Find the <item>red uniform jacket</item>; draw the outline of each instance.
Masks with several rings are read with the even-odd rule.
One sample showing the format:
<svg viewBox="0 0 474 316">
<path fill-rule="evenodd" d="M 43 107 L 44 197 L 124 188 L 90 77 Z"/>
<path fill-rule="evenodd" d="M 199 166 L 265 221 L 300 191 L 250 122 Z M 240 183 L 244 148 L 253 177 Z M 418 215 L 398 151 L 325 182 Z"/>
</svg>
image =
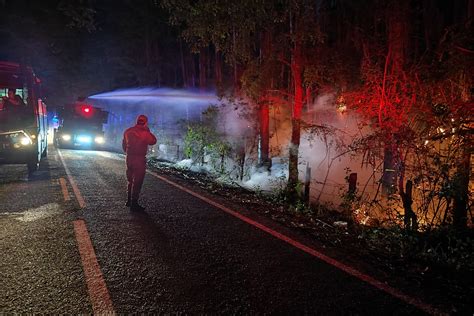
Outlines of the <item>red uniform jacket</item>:
<svg viewBox="0 0 474 316">
<path fill-rule="evenodd" d="M 157 140 L 155 136 L 150 132 L 149 128 L 141 125 L 136 125 L 127 129 L 124 133 L 122 144 L 122 148 L 126 153 L 128 157 L 129 155 L 136 156 L 140 156 L 145 157 L 148 149 L 148 145 L 152 145 L 156 144 Z"/>
</svg>

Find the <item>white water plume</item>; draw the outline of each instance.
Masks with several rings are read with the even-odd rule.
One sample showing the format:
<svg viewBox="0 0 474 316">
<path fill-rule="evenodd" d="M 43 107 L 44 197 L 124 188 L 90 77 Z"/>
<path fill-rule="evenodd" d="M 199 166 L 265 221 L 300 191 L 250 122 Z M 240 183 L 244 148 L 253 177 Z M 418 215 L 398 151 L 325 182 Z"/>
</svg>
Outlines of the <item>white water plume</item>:
<svg viewBox="0 0 474 316">
<path fill-rule="evenodd" d="M 220 103 L 215 94 L 211 92 L 202 92 L 195 90 L 183 90 L 163 88 L 135 88 L 133 89 L 125 89 L 102 93 L 94 95 L 88 97 L 89 102 L 96 106 L 108 111 L 109 115 L 108 123 L 105 126 L 106 137 L 110 145 L 116 148 L 120 148 L 122 136 L 126 128 L 133 126 L 138 115 L 143 114 L 148 116 L 150 129 L 158 136 L 159 142 L 161 144 L 167 145 L 176 143 L 182 145 L 181 136 L 182 125 L 190 121 L 202 119 L 202 113 L 207 107 Z M 173 153 L 173 155 L 179 154 L 179 148 L 168 148 L 164 145 L 163 149 Z M 159 146 L 154 150 L 159 150 Z"/>
</svg>

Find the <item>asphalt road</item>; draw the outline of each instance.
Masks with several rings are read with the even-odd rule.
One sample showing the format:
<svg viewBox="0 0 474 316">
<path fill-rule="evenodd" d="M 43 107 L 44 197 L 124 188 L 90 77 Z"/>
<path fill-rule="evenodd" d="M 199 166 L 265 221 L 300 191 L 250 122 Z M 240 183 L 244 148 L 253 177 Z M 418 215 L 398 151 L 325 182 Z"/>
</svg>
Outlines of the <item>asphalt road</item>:
<svg viewBox="0 0 474 316">
<path fill-rule="evenodd" d="M 0 313 L 87 313 L 112 312 L 121 313 L 250 314 L 322 314 L 326 315 L 423 314 L 421 310 L 291 245 L 148 173 L 142 191 L 142 204 L 148 208 L 143 213 L 131 212 L 124 205 L 124 189 L 126 185 L 123 156 L 115 153 L 72 150 L 51 150 L 48 157 L 34 176 L 28 178 L 25 166 L 0 166 Z M 87 247 L 87 237 L 92 242 L 94 257 L 83 253 Z M 84 223 L 82 234 L 78 227 Z"/>
</svg>

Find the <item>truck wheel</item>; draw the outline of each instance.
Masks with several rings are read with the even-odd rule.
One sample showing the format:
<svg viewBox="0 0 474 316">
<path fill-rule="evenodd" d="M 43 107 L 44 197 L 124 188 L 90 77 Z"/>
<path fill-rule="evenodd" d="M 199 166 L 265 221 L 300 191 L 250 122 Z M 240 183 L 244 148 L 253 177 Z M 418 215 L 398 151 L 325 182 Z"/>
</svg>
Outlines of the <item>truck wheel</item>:
<svg viewBox="0 0 474 316">
<path fill-rule="evenodd" d="M 27 163 L 28 170 L 28 173 L 31 174 L 36 171 L 37 171 L 39 167 L 39 162 L 38 164 L 37 160 L 33 160 Z"/>
</svg>

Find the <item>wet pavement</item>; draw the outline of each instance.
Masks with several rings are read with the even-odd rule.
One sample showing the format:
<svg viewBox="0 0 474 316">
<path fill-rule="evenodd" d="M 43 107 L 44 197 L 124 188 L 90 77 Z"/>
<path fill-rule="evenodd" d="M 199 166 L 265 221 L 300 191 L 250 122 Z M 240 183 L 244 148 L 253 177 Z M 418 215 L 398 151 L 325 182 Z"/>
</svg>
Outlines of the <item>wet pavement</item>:
<svg viewBox="0 0 474 316">
<path fill-rule="evenodd" d="M 0 313 L 96 313 L 90 280 L 84 276 L 84 261 L 80 255 L 74 227 L 74 221 L 84 220 L 115 313 L 255 314 L 377 314 L 424 314 L 420 310 L 310 255 L 275 237 L 224 212 L 220 209 L 147 173 L 142 193 L 142 204 L 147 207 L 145 212 L 132 212 L 124 206 L 126 181 L 123 156 L 115 153 L 74 150 L 60 150 L 74 185 L 68 177 L 57 151 L 53 149 L 39 171 L 29 180 L 24 166 L 0 166 L 0 284 Z M 84 207 L 80 209 L 75 190 L 83 197 Z M 61 178 L 65 180 L 66 187 L 61 186 Z"/>
</svg>

